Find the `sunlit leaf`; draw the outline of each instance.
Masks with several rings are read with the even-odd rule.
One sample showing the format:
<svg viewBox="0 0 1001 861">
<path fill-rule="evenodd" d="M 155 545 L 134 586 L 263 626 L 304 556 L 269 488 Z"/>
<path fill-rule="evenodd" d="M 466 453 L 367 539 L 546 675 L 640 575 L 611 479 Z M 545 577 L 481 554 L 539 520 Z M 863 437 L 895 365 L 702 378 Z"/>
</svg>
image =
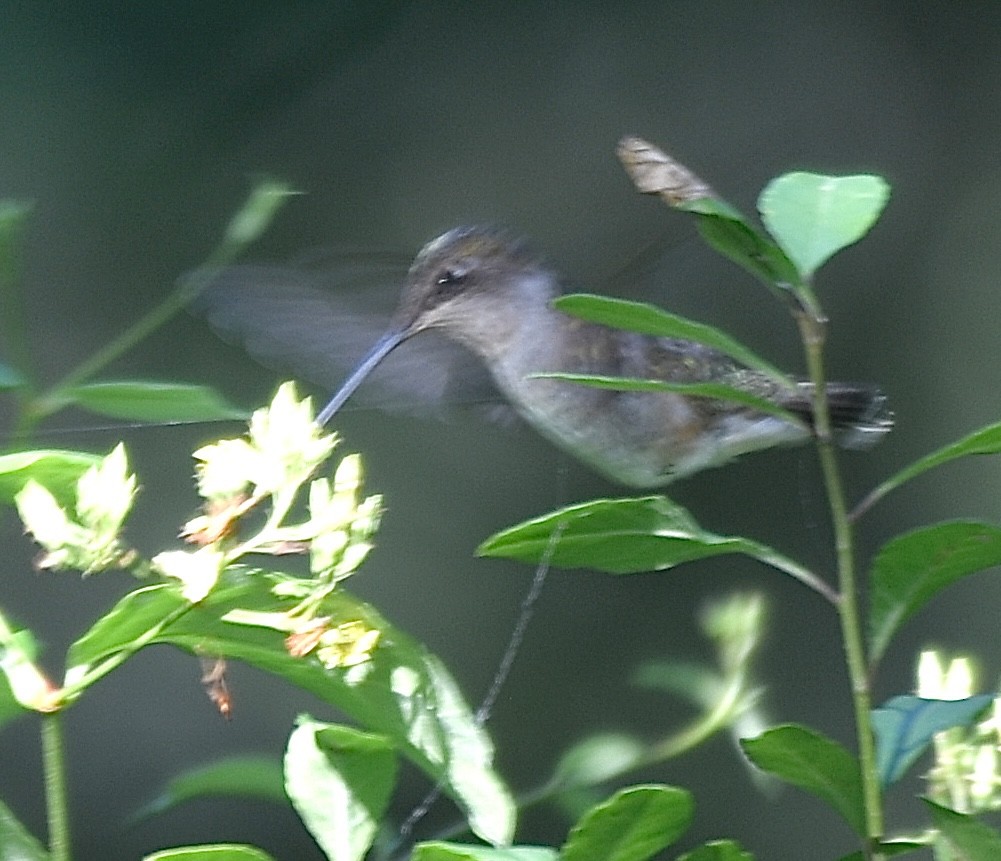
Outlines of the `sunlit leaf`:
<svg viewBox="0 0 1001 861">
<path fill-rule="evenodd" d="M 858 241 L 872 226 L 878 218 L 889 196 L 889 186 L 881 177 L 869 175 L 836 177 L 796 171 L 777 178 L 769 183 L 760 195 L 758 207 L 765 226 L 796 266 L 804 279 L 810 279 L 818 267 L 839 250 Z"/>
<path fill-rule="evenodd" d="M 958 726 L 968 726 L 992 701 L 992 695 L 981 695 L 959 700 L 929 700 L 910 695 L 894 697 L 872 711 L 872 722 L 877 744 L 877 766 L 881 783 L 885 788 L 899 780 L 928 747 L 936 733 Z"/>
<path fill-rule="evenodd" d="M 143 861 L 273 861 L 273 856 L 255 847 L 239 844 L 207 844 L 198 846 L 178 847 L 157 851 L 143 857 Z"/>
<path fill-rule="evenodd" d="M 756 766 L 820 798 L 841 814 L 858 834 L 865 835 L 865 821 L 861 774 L 856 759 L 840 744 L 814 731 L 798 725 L 786 725 L 771 729 L 756 738 L 741 740 L 741 745 L 747 755 Z"/>
<path fill-rule="evenodd" d="M 289 740 L 284 761 L 287 793 L 304 824 L 330 861 L 360 861 L 368 851 L 384 817 L 395 784 L 396 756 L 389 738 L 371 733 L 364 733 L 349 727 L 327 724 L 301 717 Z"/>
<path fill-rule="evenodd" d="M 695 341 L 724 353 L 743 365 L 760 371 L 781 384 L 792 387 L 793 383 L 782 371 L 722 331 L 711 326 L 675 315 L 649 304 L 587 294 L 574 294 L 560 297 L 553 304 L 561 311 L 583 319 L 647 335 Z"/>
<path fill-rule="evenodd" d="M 749 556 L 790 575 L 828 597 L 831 592 L 812 572 L 767 546 L 747 538 L 714 534 L 699 527 L 687 510 L 662 495 L 631 499 L 602 499 L 567 507 L 504 530 L 487 539 L 476 551 L 481 555 L 516 559 L 535 563 L 546 556 L 555 567 L 586 568 L 619 574 L 669 569 L 683 563 L 719 555 L 740 554 Z"/>
<path fill-rule="evenodd" d="M 965 576 L 1001 564 L 1001 528 L 977 521 L 943 522 L 893 538 L 879 552 L 873 564 L 871 575 L 871 604 L 869 624 L 870 647 L 874 660 L 879 658 L 900 626 L 945 587 Z"/>
<path fill-rule="evenodd" d="M 99 465 L 104 460 L 101 456 L 80 452 L 56 450 L 37 450 L 16 452 L 0 456 L 0 501 L 11 503 L 30 478 L 51 492 L 62 505 L 71 505 L 75 500 L 77 482 L 86 471 Z"/>
<path fill-rule="evenodd" d="M 119 419 L 149 422 L 193 422 L 245 419 L 250 415 L 247 411 L 226 402 L 223 397 L 210 387 L 191 384 L 156 381 L 107 381 L 85 384 L 62 392 L 61 396 L 86 409 L 99 414 Z"/>
<path fill-rule="evenodd" d="M 0 802 L 0 858 L 4 861 L 49 861 L 50 856 L 41 843 L 32 835 L 3 802 Z"/>
<path fill-rule="evenodd" d="M 289 804 L 284 789 L 284 779 L 281 764 L 276 758 L 252 756 L 227 758 L 193 768 L 183 772 L 170 780 L 159 795 L 140 809 L 133 818 L 140 819 L 161 813 L 192 799 L 210 797 L 236 797 L 270 801 L 282 804 Z"/>
<path fill-rule="evenodd" d="M 17 716 L 22 708 L 46 712 L 52 708 L 53 686 L 39 668 L 36 662 L 38 647 L 33 634 L 27 629 L 16 629 L 4 616 L 0 614 L 0 673 L 4 682 L 0 687 L 0 723 Z"/>
<path fill-rule="evenodd" d="M 590 809 L 571 830 L 560 852 L 560 861 L 591 861 L 596 858 L 605 861 L 645 861 L 676 841 L 689 827 L 694 811 L 694 802 L 690 793 L 683 789 L 659 785 L 639 785 L 620 790 L 607 800 Z"/>
<path fill-rule="evenodd" d="M 994 829 L 972 816 L 963 814 L 939 805 L 928 799 L 923 799 L 931 812 L 933 824 L 941 833 L 948 845 L 957 853 L 955 857 L 964 861 L 995 861 L 1001 857 L 1001 835 Z"/>
<path fill-rule="evenodd" d="M 493 747 L 439 659 L 379 615 L 375 609 L 340 589 L 330 594 L 319 609 L 332 627 L 357 621 L 381 634 L 368 659 L 349 668 L 327 668 L 313 654 L 296 658 L 287 650 L 283 633 L 272 628 L 226 622 L 223 617 L 234 611 L 264 614 L 288 610 L 297 603 L 294 597 L 276 598 L 271 587 L 288 580 L 263 572 L 231 567 L 203 602 L 190 608 L 174 586 L 153 586 L 130 593 L 73 645 L 67 657 L 67 685 L 85 676 L 88 669 L 139 642 L 169 643 L 193 652 L 246 661 L 318 696 L 358 722 L 364 729 L 388 736 L 398 750 L 418 765 L 462 807 L 476 833 L 488 842 L 509 843 L 514 824 L 514 804 L 492 767 Z M 189 608 L 164 631 L 155 631 L 162 620 Z"/>
<path fill-rule="evenodd" d="M 434 841 L 416 844 L 410 857 L 412 861 L 555 861 L 560 856 L 557 851 L 548 847 L 530 846 L 491 847 Z"/>
</svg>

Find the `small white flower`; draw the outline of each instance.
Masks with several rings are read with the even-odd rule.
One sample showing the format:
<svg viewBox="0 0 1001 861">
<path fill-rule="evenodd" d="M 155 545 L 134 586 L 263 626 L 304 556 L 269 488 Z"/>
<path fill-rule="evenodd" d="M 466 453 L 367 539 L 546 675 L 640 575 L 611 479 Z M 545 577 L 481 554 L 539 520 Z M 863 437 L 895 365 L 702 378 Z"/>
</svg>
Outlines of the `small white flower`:
<svg viewBox="0 0 1001 861">
<path fill-rule="evenodd" d="M 180 581 L 182 585 L 182 594 L 185 599 L 194 604 L 202 601 L 211 591 L 220 576 L 225 560 L 225 556 L 210 545 L 194 551 L 181 550 L 162 552 L 152 559 L 152 563 L 162 574 Z"/>
</svg>

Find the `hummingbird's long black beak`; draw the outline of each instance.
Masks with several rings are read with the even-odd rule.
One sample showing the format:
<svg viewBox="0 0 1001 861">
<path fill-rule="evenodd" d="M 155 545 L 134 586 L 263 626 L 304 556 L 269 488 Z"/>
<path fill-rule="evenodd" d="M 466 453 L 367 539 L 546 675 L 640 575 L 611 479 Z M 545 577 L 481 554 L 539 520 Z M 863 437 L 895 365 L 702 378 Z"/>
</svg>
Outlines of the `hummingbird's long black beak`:
<svg viewBox="0 0 1001 861">
<path fill-rule="evenodd" d="M 391 329 L 382 336 L 346 380 L 341 387 L 317 416 L 316 421 L 321 426 L 325 425 L 338 411 L 364 380 L 384 358 L 407 338 L 408 334 L 405 330 L 399 330 Z"/>
</svg>

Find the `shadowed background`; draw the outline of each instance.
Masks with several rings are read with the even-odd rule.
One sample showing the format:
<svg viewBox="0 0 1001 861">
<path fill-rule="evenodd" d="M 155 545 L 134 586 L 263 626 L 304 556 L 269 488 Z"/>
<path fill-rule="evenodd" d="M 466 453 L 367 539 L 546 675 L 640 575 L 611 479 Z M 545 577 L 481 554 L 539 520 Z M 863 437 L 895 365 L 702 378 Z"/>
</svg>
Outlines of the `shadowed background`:
<svg viewBox="0 0 1001 861">
<path fill-rule="evenodd" d="M 301 190 L 249 257 L 285 263 L 311 249 L 366 248 L 411 254 L 426 240 L 457 223 L 500 223 L 528 235 L 577 286 L 623 292 L 636 285 L 677 312 L 721 326 L 790 371 L 802 368 L 794 327 L 759 284 L 697 244 L 690 221 L 633 192 L 612 153 L 621 134 L 637 133 L 664 147 L 748 213 L 766 180 L 789 169 L 882 173 L 894 187 L 889 207 L 871 236 L 824 267 L 817 287 L 831 320 L 830 376 L 881 382 L 896 407 L 898 427 L 881 448 L 842 459 L 853 498 L 908 460 L 997 417 L 998 160 L 1001 8 L 993 4 L 740 3 L 357 3 L 128 5 L 8 9 L 0 42 L 0 195 L 34 201 L 21 267 L 39 376 L 53 381 L 168 294 L 177 275 L 199 264 L 258 174 L 279 176 Z M 658 575 L 619 578 L 555 571 L 492 723 L 501 770 L 517 790 L 535 786 L 570 741 L 596 729 L 634 729 L 652 736 L 688 718 L 686 706 L 628 688 L 628 673 L 644 658 L 711 657 L 693 619 L 704 601 L 738 587 L 764 590 L 771 602 L 771 631 L 760 661 L 772 717 L 816 726 L 847 744 L 854 743 L 835 618 L 817 597 L 751 561 L 725 558 Z M 473 701 L 486 689 L 532 572 L 526 567 L 472 558 L 477 543 L 499 528 L 569 502 L 620 493 L 527 431 L 509 431 L 464 419 L 438 423 L 356 409 L 337 420 L 347 449 L 365 453 L 369 490 L 384 493 L 388 509 L 376 552 L 351 587 L 444 657 Z M 164 845 L 227 839 L 258 843 L 282 859 L 321 857 L 294 817 L 260 804 L 201 802 L 131 827 L 124 820 L 176 771 L 231 752 L 280 753 L 295 713 L 326 708 L 246 668 L 232 668 L 235 720 L 224 724 L 201 693 L 194 659 L 154 648 L 111 676 L 66 716 L 77 857 L 133 858 Z M 809 450 L 762 453 L 670 489 L 707 528 L 757 537 L 828 572 L 832 568 L 824 503 Z M 830 858 L 852 846 L 846 827 L 811 799 L 788 790 L 776 799 L 758 794 L 725 738 L 638 777 L 692 787 L 699 808 L 691 840 L 733 835 L 761 858 L 804 857 L 825 840 Z M 2 520 L 6 581 L 0 603 L 47 644 L 49 665 L 128 584 L 115 574 L 90 580 L 31 571 L 32 549 L 9 514 Z M 255 405 L 269 396 L 278 377 L 218 340 L 199 320 L 181 317 L 130 354 L 108 374 L 212 382 L 240 404 Z M 124 432 L 144 488 L 129 536 L 149 553 L 167 546 L 195 505 L 189 450 L 223 429 L 178 427 Z M 914 651 L 927 642 L 980 651 L 993 684 L 997 586 L 981 574 L 947 593 L 907 626 L 883 666 L 875 699 L 910 689 Z M 872 512 L 859 531 L 863 561 L 891 534 L 947 516 L 996 516 L 997 462 L 977 460 L 928 477 Z M 0 794 L 37 833 L 44 833 L 36 726 L 23 719 L 0 736 Z M 541 808 L 526 815 L 521 841 L 559 842 L 566 827 L 558 815 Z M 95 430 L 43 436 L 44 444 L 107 451 L 123 433 Z M 911 785 L 893 795 L 891 823 L 909 826 L 920 814 L 906 799 Z M 402 786 L 396 810 L 404 814 L 425 789 L 415 778 Z M 428 827 L 452 820 L 444 808 Z"/>
</svg>

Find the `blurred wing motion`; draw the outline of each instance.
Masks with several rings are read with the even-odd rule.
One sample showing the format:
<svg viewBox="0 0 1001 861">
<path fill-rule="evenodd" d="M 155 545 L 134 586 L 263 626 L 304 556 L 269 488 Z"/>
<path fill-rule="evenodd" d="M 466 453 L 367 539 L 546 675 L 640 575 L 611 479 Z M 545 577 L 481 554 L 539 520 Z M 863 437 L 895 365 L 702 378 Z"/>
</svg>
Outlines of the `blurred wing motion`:
<svg viewBox="0 0 1001 861">
<path fill-rule="evenodd" d="M 189 307 L 192 313 L 205 319 L 224 340 L 243 346 L 253 358 L 269 368 L 314 383 L 328 393 L 334 392 L 387 328 L 406 270 L 389 273 L 375 269 L 369 278 L 345 267 L 322 275 L 290 268 L 247 265 L 222 269 Z M 458 407 L 472 408 L 500 421 L 515 417 L 512 409 L 504 402 L 483 364 L 460 346 L 431 331 L 400 345 L 370 375 L 351 400 L 351 408 L 365 407 L 412 414 L 443 416 Z M 370 282 L 359 288 L 357 280 Z"/>
</svg>

